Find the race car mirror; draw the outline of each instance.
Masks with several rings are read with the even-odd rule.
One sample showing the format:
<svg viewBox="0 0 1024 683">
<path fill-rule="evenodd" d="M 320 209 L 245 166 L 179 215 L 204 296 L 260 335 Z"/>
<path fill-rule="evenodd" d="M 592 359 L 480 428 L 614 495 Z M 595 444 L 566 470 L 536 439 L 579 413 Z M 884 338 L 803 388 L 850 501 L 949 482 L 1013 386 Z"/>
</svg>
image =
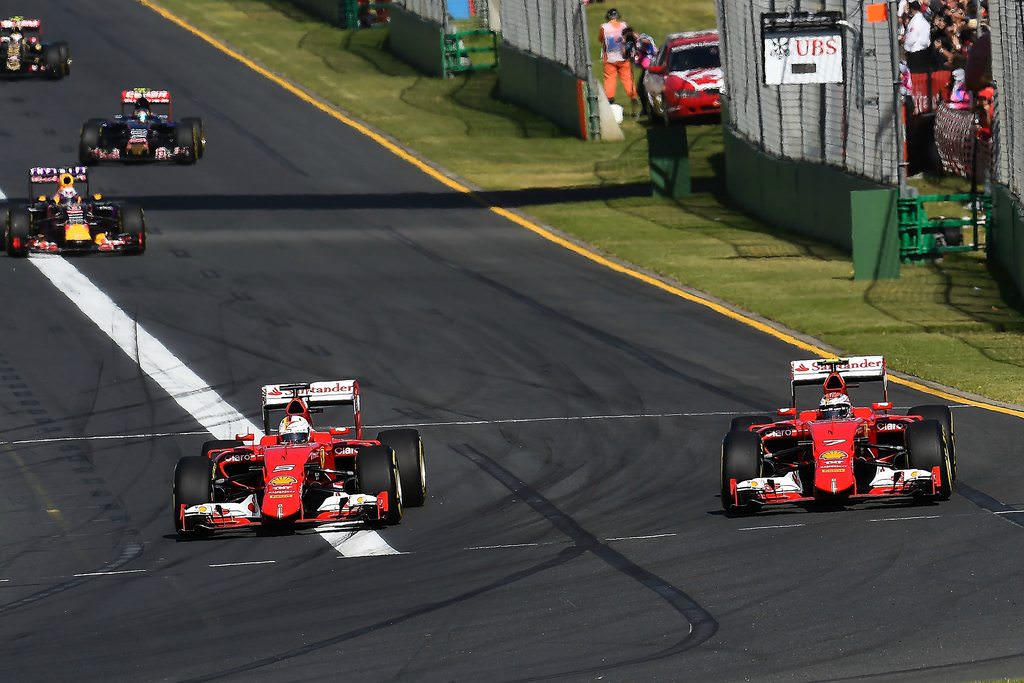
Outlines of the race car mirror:
<svg viewBox="0 0 1024 683">
<path fill-rule="evenodd" d="M 893 406 L 891 402 L 876 402 L 871 404 L 874 411 L 887 411 L 891 410 Z"/>
<path fill-rule="evenodd" d="M 248 434 L 236 434 L 234 439 L 241 441 L 253 441 L 255 438 L 254 434 L 250 433 Z"/>
<path fill-rule="evenodd" d="M 93 200 L 99 201 L 103 199 L 103 195 L 99 193 L 95 193 L 93 196 Z"/>
<path fill-rule="evenodd" d="M 41 202 L 45 202 L 47 199 L 48 198 L 44 195 L 39 195 L 37 199 L 37 200 Z"/>
<path fill-rule="evenodd" d="M 796 409 L 791 407 L 785 408 L 779 408 L 776 413 L 781 416 L 791 416 L 796 415 Z"/>
</svg>

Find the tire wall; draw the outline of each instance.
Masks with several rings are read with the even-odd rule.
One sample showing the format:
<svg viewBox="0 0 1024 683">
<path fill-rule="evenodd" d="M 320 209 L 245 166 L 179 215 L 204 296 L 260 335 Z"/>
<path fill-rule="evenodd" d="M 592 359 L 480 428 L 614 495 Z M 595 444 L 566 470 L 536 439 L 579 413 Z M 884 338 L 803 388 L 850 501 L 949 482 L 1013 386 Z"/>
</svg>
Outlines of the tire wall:
<svg viewBox="0 0 1024 683">
<path fill-rule="evenodd" d="M 587 139 L 587 125 L 586 98 L 580 96 L 584 85 L 566 66 L 518 49 L 503 43 L 499 48 L 499 78 L 498 88 L 500 98 L 534 112 L 552 121 L 567 133 Z"/>
<path fill-rule="evenodd" d="M 426 75 L 438 78 L 444 77 L 444 65 L 442 48 L 444 33 L 444 28 L 439 24 L 422 18 L 407 11 L 399 5 L 394 5 L 390 11 L 390 35 L 387 48 L 401 59 Z"/>
<path fill-rule="evenodd" d="M 835 166 L 780 158 L 762 152 L 750 142 L 740 137 L 728 126 L 724 126 L 727 189 L 731 199 L 741 208 L 770 225 L 828 242 L 848 252 L 853 250 L 851 192 L 867 190 L 889 189 L 883 185 L 847 174 Z"/>
<path fill-rule="evenodd" d="M 1024 207 L 1005 185 L 993 184 L 994 206 L 993 226 L 989 238 L 989 258 L 994 260 L 1012 281 L 1017 292 L 1024 296 Z"/>
</svg>

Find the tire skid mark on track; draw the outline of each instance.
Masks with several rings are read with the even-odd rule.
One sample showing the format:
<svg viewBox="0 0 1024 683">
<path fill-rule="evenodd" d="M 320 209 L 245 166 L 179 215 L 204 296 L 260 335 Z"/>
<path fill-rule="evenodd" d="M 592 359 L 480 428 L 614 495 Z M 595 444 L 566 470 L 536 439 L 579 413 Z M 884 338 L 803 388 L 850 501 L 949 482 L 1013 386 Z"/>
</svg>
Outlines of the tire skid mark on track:
<svg viewBox="0 0 1024 683">
<path fill-rule="evenodd" d="M 573 550 L 590 553 L 615 570 L 653 592 L 687 621 L 687 633 L 675 644 L 649 656 L 617 662 L 605 662 L 599 667 L 553 673 L 537 680 L 547 680 L 554 677 L 582 675 L 589 672 L 604 671 L 680 654 L 698 646 L 714 636 L 718 629 L 718 623 L 714 617 L 683 591 L 645 568 L 635 563 L 597 538 L 543 496 L 498 463 L 469 444 L 451 446 L 453 451 L 461 455 L 499 482 L 570 539 Z"/>
<path fill-rule="evenodd" d="M 262 434 L 262 430 L 231 405 L 151 334 L 115 304 L 113 300 L 70 263 L 60 256 L 30 257 L 29 262 L 34 266 L 87 317 L 91 320 L 182 408 L 212 435 L 219 439 L 231 439 L 238 433 Z M 348 557 L 363 554 L 392 554 L 396 552 L 376 531 L 365 531 L 332 542 L 328 536 L 323 539 Z M 356 544 L 350 547 L 345 542 L 352 538 Z"/>
</svg>

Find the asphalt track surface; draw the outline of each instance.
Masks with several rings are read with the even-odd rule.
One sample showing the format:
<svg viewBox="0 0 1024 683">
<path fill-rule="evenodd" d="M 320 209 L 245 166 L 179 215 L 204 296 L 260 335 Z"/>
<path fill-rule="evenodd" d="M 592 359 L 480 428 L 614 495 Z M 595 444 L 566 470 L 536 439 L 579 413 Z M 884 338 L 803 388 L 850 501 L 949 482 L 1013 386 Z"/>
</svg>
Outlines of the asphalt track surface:
<svg viewBox="0 0 1024 683">
<path fill-rule="evenodd" d="M 119 89 L 142 84 L 172 90 L 178 115 L 205 117 L 208 153 L 196 167 L 99 168 L 93 187 L 144 206 L 152 231 L 144 257 L 71 259 L 71 263 L 237 409 L 256 420 L 260 383 L 359 376 L 369 424 L 425 424 L 430 492 L 427 504 L 381 535 L 400 555 L 346 558 L 315 534 L 260 538 L 244 534 L 191 543 L 175 540 L 169 506 L 171 467 L 205 440 L 200 425 L 31 264 L 0 256 L 0 411 L 0 680 L 326 680 L 347 672 L 371 680 L 963 680 L 1024 674 L 1022 600 L 1024 541 L 1021 455 L 1024 421 L 974 407 L 956 409 L 961 483 L 951 501 L 938 505 L 857 507 L 835 512 L 786 511 L 743 518 L 725 517 L 717 499 L 720 440 L 731 415 L 769 410 L 787 397 L 787 362 L 805 352 L 583 259 L 489 213 L 141 6 L 116 0 L 34 3 L 49 37 L 71 41 L 75 72 L 65 82 L 0 82 L 0 188 L 12 198 L 24 198 L 27 167 L 72 161 L 81 121 L 114 112 Z M 65 437 L 189 433 L 175 436 L 12 443 Z M 893 386 L 897 406 L 936 401 Z M 25 8 L 3 0 L 0 15 Z"/>
</svg>

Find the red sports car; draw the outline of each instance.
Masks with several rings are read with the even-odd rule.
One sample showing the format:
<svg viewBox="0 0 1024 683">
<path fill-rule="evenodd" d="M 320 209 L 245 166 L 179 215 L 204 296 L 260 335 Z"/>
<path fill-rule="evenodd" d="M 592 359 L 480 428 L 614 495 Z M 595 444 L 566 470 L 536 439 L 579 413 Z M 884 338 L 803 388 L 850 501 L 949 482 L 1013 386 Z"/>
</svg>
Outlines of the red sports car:
<svg viewBox="0 0 1024 683">
<path fill-rule="evenodd" d="M 374 440 L 363 437 L 358 383 L 354 379 L 310 383 L 269 385 L 262 387 L 265 436 L 240 435 L 234 440 L 211 440 L 202 445 L 201 455 L 181 458 L 175 468 L 172 498 L 175 529 L 183 537 L 206 535 L 218 530 L 260 526 L 286 531 L 298 526 L 343 521 L 396 524 L 402 520 L 403 507 L 423 506 L 426 492 L 423 446 L 419 433 L 411 428 L 381 431 Z M 312 429 L 312 416 L 331 406 L 351 406 L 353 418 L 349 426 Z M 284 414 L 277 431 L 270 430 L 277 414 Z"/>
<path fill-rule="evenodd" d="M 666 122 L 695 122 L 720 120 L 723 74 L 719 49 L 719 38 L 717 30 L 705 30 L 694 32 L 669 34 L 644 79 L 652 119 Z"/>
<path fill-rule="evenodd" d="M 745 512 L 772 505 L 821 503 L 839 505 L 865 499 L 903 498 L 945 500 L 950 496 L 956 472 L 952 413 L 945 405 L 924 405 L 911 408 L 906 415 L 895 415 L 888 399 L 885 361 L 880 355 L 840 359 L 792 361 L 792 401 L 790 407 L 777 410 L 779 416 L 747 416 L 734 418 L 723 443 L 721 467 L 721 500 L 726 512 Z M 853 407 L 847 389 L 859 387 L 861 382 L 882 382 L 882 400 L 867 407 Z M 797 410 L 797 387 L 821 386 L 819 406 L 808 410 Z"/>
</svg>

